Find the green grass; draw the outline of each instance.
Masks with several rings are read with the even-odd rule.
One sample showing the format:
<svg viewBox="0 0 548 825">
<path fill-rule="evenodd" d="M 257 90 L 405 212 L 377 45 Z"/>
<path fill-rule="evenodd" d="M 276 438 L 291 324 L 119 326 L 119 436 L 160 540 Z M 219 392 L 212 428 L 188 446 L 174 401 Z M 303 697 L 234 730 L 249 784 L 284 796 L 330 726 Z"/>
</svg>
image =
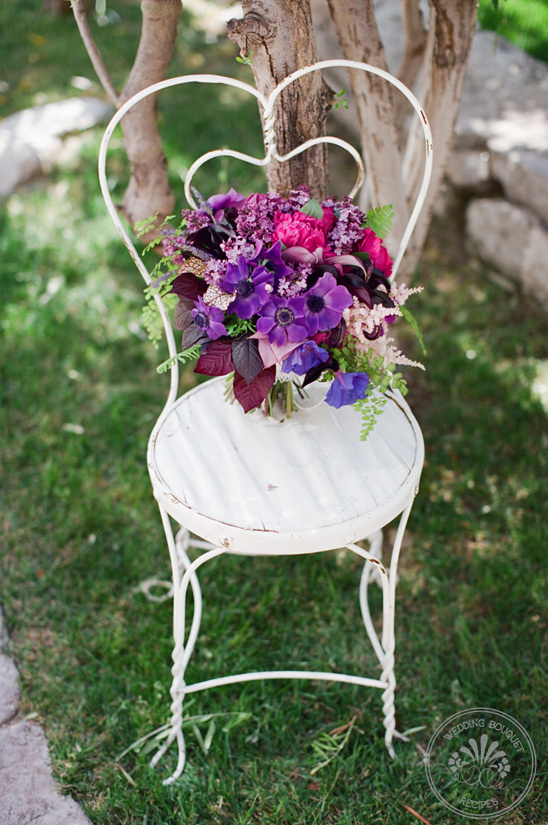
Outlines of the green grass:
<svg viewBox="0 0 548 825">
<path fill-rule="evenodd" d="M 511 41 L 522 49 L 538 59 L 548 62 L 548 4 L 543 0 L 498 0 L 498 9 L 494 5 L 493 0 L 479 0 L 478 18 L 482 28 L 494 31 Z"/>
<path fill-rule="evenodd" d="M 145 466 L 146 440 L 167 392 L 167 378 L 156 376 L 155 365 L 166 356 L 139 338 L 138 324 L 143 300 L 139 277 L 111 227 L 98 192 L 95 169 L 99 131 L 94 131 L 73 167 L 11 197 L 0 214 L 0 420 L 3 475 L 0 482 L 0 594 L 22 683 L 22 715 L 31 714 L 44 725 L 60 786 L 83 805 L 94 825 L 192 825 L 196 823 L 262 823 L 295 825 L 385 823 L 403 825 L 418 822 L 405 805 L 432 823 L 463 823 L 437 802 L 427 784 L 421 755 L 438 723 L 461 709 L 486 705 L 514 715 L 532 736 L 540 760 L 532 794 L 503 823 L 511 825 L 546 822 L 547 672 L 546 578 L 548 442 L 546 413 L 534 388 L 548 360 L 547 315 L 511 285 L 500 283 L 461 250 L 459 227 L 434 227 L 417 279 L 426 289 L 413 305 L 428 347 L 426 374 L 408 370 L 411 403 L 426 436 L 427 462 L 402 555 L 397 607 L 397 717 L 399 730 L 419 727 L 392 762 L 383 748 L 380 695 L 352 687 L 281 683 L 253 684 L 198 695 L 185 706 L 189 717 L 212 712 L 215 718 L 198 724 L 203 739 L 214 733 L 207 753 L 188 724 L 189 763 L 179 784 L 165 788 L 160 782 L 175 763 L 172 753 L 152 772 L 145 752 L 118 756 L 132 742 L 168 720 L 171 641 L 170 603 L 147 603 L 138 585 L 150 576 L 169 577 L 168 557 Z M 202 574 L 206 602 L 202 632 L 189 679 L 209 678 L 217 669 L 238 670 L 285 667 L 336 667 L 374 674 L 375 661 L 359 629 L 358 560 L 324 553 L 318 558 L 281 560 L 228 558 L 213 561 Z M 22 33 L 32 11 L 36 31 L 55 41 L 70 24 L 38 12 L 40 3 L 21 2 L 20 32 L 2 30 L 14 55 L 13 73 L 24 78 L 27 67 Z M 68 91 L 58 78 L 88 73 L 72 37 L 71 61 L 59 75 L 55 55 L 43 60 L 41 86 L 52 100 Z M 166 136 L 169 152 L 186 164 L 185 145 L 202 129 L 199 99 Z M 226 52 L 184 33 L 175 70 L 203 45 L 210 69 L 219 71 Z M 226 100 L 226 118 L 216 128 L 236 129 L 243 142 L 252 113 Z M 320 746 L 341 744 L 332 731 L 355 720 L 342 751 L 320 770 Z M 6 109 L 36 101 L 31 85 L 6 102 Z M 204 185 L 219 186 L 227 170 L 217 167 Z M 115 154 L 111 174 L 123 177 L 123 165 Z M 177 112 L 165 109 L 165 129 Z M 193 373 L 184 374 L 184 387 L 192 386 Z"/>
</svg>

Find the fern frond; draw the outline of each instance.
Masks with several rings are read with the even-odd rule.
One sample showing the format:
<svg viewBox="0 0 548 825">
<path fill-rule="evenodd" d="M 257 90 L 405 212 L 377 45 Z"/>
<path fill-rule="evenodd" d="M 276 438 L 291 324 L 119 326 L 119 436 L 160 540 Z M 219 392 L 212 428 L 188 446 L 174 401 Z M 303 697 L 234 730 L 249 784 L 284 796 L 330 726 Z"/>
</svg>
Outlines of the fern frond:
<svg viewBox="0 0 548 825">
<path fill-rule="evenodd" d="M 369 210 L 366 216 L 366 224 L 376 235 L 382 239 L 384 239 L 391 229 L 394 215 L 394 208 L 392 204 L 388 204 L 381 207 L 376 207 Z"/>
</svg>

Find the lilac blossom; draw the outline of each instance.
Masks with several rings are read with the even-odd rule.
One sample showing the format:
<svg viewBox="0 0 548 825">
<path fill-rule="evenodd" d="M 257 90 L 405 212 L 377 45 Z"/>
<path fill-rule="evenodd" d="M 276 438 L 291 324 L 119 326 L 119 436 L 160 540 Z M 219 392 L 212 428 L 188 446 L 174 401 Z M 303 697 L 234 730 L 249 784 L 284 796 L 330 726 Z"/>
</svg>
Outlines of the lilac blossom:
<svg viewBox="0 0 548 825">
<path fill-rule="evenodd" d="M 303 311 L 304 303 L 302 298 L 292 298 L 286 299 L 272 295 L 270 299 L 262 308 L 257 323 L 257 332 L 268 335 L 269 342 L 281 347 L 289 341 L 293 343 L 304 341 L 307 336 L 307 329 L 304 323 Z"/>
<path fill-rule="evenodd" d="M 338 408 L 346 405 L 350 405 L 365 397 L 369 381 L 369 377 L 366 372 L 354 373 L 343 373 L 340 369 L 335 375 L 330 387 L 325 398 L 326 403 L 333 407 Z"/>
<path fill-rule="evenodd" d="M 327 239 L 335 255 L 347 254 L 356 249 L 358 243 L 363 237 L 363 226 L 366 220 L 365 214 L 355 206 L 349 198 L 345 198 L 340 203 L 329 199 L 323 202 L 322 207 L 330 208 L 336 216 L 336 223 L 328 234 Z"/>
<path fill-rule="evenodd" d="M 327 350 L 319 346 L 313 341 L 309 340 L 304 343 L 294 350 L 291 353 L 283 362 L 282 369 L 283 372 L 293 372 L 298 375 L 304 375 L 312 368 L 326 362 L 329 358 L 329 354 Z"/>
<path fill-rule="evenodd" d="M 341 319 L 343 310 L 353 304 L 352 297 L 346 287 L 338 285 L 334 276 L 330 273 L 325 273 L 302 297 L 304 304 L 304 317 L 309 335 L 313 336 L 320 331 L 331 329 L 337 326 Z"/>
<path fill-rule="evenodd" d="M 196 327 L 207 335 L 210 340 L 215 340 L 223 335 L 227 335 L 227 330 L 222 322 L 224 319 L 224 312 L 216 307 L 206 305 L 200 296 L 194 303 L 195 308 L 191 312 L 192 319 Z"/>
<path fill-rule="evenodd" d="M 220 285 L 223 291 L 234 294 L 235 298 L 229 309 L 234 312 L 242 319 L 251 319 L 269 300 L 273 289 L 274 275 L 264 266 L 250 266 L 248 259 L 241 257 L 237 264 L 229 263 L 227 267 L 225 279 Z"/>
<path fill-rule="evenodd" d="M 265 194 L 255 193 L 248 198 L 236 217 L 236 228 L 239 236 L 246 237 L 253 237 L 255 241 L 269 242 L 274 228 L 274 215 L 276 211 L 287 211 L 287 202 L 280 196 L 274 193 Z"/>
</svg>

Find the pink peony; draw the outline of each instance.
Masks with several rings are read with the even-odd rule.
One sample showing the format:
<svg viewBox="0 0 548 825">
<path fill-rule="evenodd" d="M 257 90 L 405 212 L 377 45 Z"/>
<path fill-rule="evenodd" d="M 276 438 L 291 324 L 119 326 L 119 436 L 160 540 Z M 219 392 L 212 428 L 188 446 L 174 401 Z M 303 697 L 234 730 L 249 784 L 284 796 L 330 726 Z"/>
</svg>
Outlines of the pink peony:
<svg viewBox="0 0 548 825">
<path fill-rule="evenodd" d="M 287 213 L 276 212 L 274 219 L 274 231 L 272 237 L 272 242 L 279 240 L 288 248 L 301 247 L 312 253 L 319 248 L 326 250 L 327 246 L 326 232 L 330 230 L 326 228 L 329 224 L 329 215 L 325 215 L 329 210 L 325 210 L 323 220 L 318 220 L 301 212 Z M 331 222 L 333 217 L 331 212 Z"/>
<path fill-rule="evenodd" d="M 386 249 L 382 244 L 382 241 L 371 229 L 367 228 L 363 230 L 363 236 L 358 245 L 359 252 L 367 252 L 374 266 L 389 277 L 392 271 L 392 261 Z"/>
</svg>

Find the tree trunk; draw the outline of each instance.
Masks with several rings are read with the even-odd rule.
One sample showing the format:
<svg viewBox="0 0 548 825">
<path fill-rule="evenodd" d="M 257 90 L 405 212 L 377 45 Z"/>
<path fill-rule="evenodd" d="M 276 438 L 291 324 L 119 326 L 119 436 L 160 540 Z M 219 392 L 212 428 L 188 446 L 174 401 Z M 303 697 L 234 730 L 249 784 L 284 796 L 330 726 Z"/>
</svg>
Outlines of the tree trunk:
<svg viewBox="0 0 548 825">
<path fill-rule="evenodd" d="M 166 167 L 166 160 L 157 126 L 157 95 L 147 98 L 131 109 L 121 122 L 131 169 L 131 178 L 120 210 L 132 225 L 157 213 L 159 223 L 173 211 L 174 201 L 168 182 Z M 117 104 L 121 105 L 134 94 L 165 77 L 172 58 L 179 19 L 182 12 L 181 0 L 142 0 L 141 5 L 143 22 L 140 41 L 135 61 L 127 82 Z"/>
<path fill-rule="evenodd" d="M 430 0 L 430 21 L 424 63 L 417 95 L 423 105 L 432 129 L 434 152 L 434 166 L 429 190 L 423 211 L 413 234 L 402 268 L 404 274 L 411 274 L 417 263 L 424 244 L 435 202 L 440 190 L 451 149 L 477 17 L 477 5 L 475 0 Z M 416 125 L 412 130 L 409 138 L 403 166 L 406 191 L 411 199 L 416 197 L 420 183 L 424 142 L 421 131 Z"/>
<path fill-rule="evenodd" d="M 417 0 L 402 0 L 404 26 L 407 44 L 400 72 L 403 82 L 412 87 L 415 77 L 421 76 L 417 95 L 432 126 L 434 150 L 434 169 L 427 198 L 399 272 L 406 278 L 414 271 L 423 246 L 435 200 L 439 192 L 451 145 L 477 16 L 476 0 L 429 0 L 430 18 L 426 40 Z M 418 192 L 424 166 L 424 137 L 416 117 L 411 122 L 410 132 L 407 122 L 410 109 L 401 95 L 382 80 L 356 71 L 351 77 L 360 123 L 362 150 L 367 165 L 369 198 L 372 206 L 393 203 L 396 213 L 394 227 L 387 241 L 388 248 L 394 254 Z M 384 51 L 375 20 L 372 0 L 328 0 L 330 11 L 345 58 L 369 63 L 386 70 Z"/>
<path fill-rule="evenodd" d="M 131 177 L 120 210 L 133 227 L 139 221 L 157 214 L 157 225 L 173 211 L 174 199 L 169 187 L 166 168 L 166 161 L 157 125 L 157 96 L 147 98 L 130 110 L 122 120 L 121 125 L 125 140 L 125 146 L 131 169 Z M 118 108 L 130 97 L 152 84 L 164 79 L 172 58 L 179 19 L 182 12 L 181 0 L 141 0 L 142 26 L 140 42 L 134 64 L 123 92 L 119 95 L 113 84 L 91 33 L 86 14 L 86 7 L 82 0 L 71 0 L 72 9 L 83 41 L 91 61 L 101 83 L 112 101 Z M 158 233 L 154 228 L 142 238 L 146 242 L 152 240 Z"/>
<path fill-rule="evenodd" d="M 390 203 L 394 205 L 395 215 L 392 235 L 402 236 L 408 217 L 408 207 L 403 186 L 398 130 L 395 115 L 395 96 L 399 94 L 387 81 L 372 74 L 354 70 L 349 72 L 358 113 L 362 149 L 367 171 L 367 197 L 362 199 L 363 207 L 378 206 Z M 377 26 L 372 0 L 328 0 L 330 11 L 345 58 L 349 60 L 365 62 L 388 72 L 384 48 Z"/>
<path fill-rule="evenodd" d="M 244 19 L 228 21 L 229 37 L 239 46 L 241 55 L 251 56 L 256 88 L 268 96 L 279 83 L 295 70 L 305 67 L 317 61 L 317 49 L 312 24 L 309 0 L 243 0 Z M 294 83 L 282 93 L 276 107 L 276 125 L 275 130 L 277 150 L 280 155 L 284 155 L 306 140 L 326 134 L 326 120 L 333 98 L 333 92 L 323 81 L 319 73 L 313 73 Z M 267 173 L 269 190 L 287 196 L 290 189 L 302 184 L 310 186 L 312 196 L 322 199 L 328 195 L 328 167 L 326 146 L 319 145 L 283 164 L 272 162 Z"/>
</svg>

